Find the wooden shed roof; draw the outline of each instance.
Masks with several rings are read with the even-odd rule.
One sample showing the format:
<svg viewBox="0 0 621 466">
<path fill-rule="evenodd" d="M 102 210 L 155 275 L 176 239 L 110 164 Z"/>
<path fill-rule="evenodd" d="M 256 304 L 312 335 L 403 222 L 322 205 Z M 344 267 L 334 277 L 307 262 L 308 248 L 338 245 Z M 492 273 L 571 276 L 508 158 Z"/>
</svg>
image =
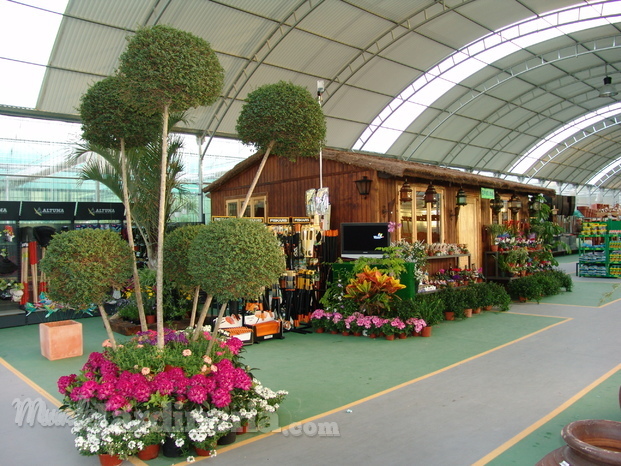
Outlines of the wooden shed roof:
<svg viewBox="0 0 621 466">
<path fill-rule="evenodd" d="M 535 194 L 556 195 L 554 190 L 538 186 L 515 182 L 499 178 L 485 176 L 423 163 L 402 160 L 384 156 L 342 151 L 325 148 L 322 153 L 324 160 L 331 160 L 345 164 L 382 173 L 395 178 L 414 180 L 427 180 L 434 183 L 441 182 L 447 182 L 467 186 L 485 187 L 505 191 Z M 204 188 L 203 192 L 215 192 L 229 180 L 253 166 L 258 164 L 263 155 L 262 151 L 258 152 L 238 164 L 222 176 Z"/>
</svg>

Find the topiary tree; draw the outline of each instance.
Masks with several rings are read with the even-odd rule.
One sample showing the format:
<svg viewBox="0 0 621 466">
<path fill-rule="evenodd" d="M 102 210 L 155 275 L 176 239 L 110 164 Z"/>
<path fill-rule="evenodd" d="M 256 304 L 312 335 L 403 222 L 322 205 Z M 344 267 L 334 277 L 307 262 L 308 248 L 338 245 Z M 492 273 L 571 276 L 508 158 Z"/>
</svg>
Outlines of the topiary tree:
<svg viewBox="0 0 621 466">
<path fill-rule="evenodd" d="M 255 298 L 265 287 L 274 284 L 285 269 L 285 258 L 282 248 L 277 239 L 263 224 L 244 219 L 228 219 L 209 224 L 199 232 L 192 244 L 189 253 L 189 272 L 207 293 L 209 304 L 214 296 L 223 302 L 216 323 L 214 334 L 218 332 L 218 327 L 228 301 L 243 298 Z M 197 338 L 204 323 L 208 307 L 203 307 L 193 338 Z"/>
<path fill-rule="evenodd" d="M 66 232 L 54 235 L 41 262 L 41 269 L 49 278 L 48 293 L 51 300 L 82 310 L 95 303 L 100 311 L 109 338 L 114 349 L 116 344 L 106 311 L 103 305 L 110 297 L 111 289 L 120 289 L 132 275 L 133 254 L 127 242 L 122 239 L 119 234 L 110 230 L 84 229 Z"/>
<path fill-rule="evenodd" d="M 292 160 L 298 157 L 313 157 L 318 156 L 326 135 L 326 123 L 320 104 L 313 97 L 307 89 L 284 81 L 273 84 L 264 85 L 249 93 L 237 121 L 236 130 L 243 143 L 256 146 L 260 150 L 265 152 L 264 156 L 249 189 L 238 217 L 242 216 L 245 210 L 271 151 Z"/>
<path fill-rule="evenodd" d="M 168 118 L 169 112 L 183 112 L 190 108 L 212 104 L 219 95 L 223 84 L 224 73 L 215 53 L 206 41 L 190 33 L 166 26 L 158 25 L 152 27 L 140 29 L 129 41 L 127 48 L 120 58 L 119 72 L 126 79 L 128 93 L 125 98 L 135 102 L 146 113 L 159 113 L 162 119 L 162 148 L 160 182 L 160 194 L 158 224 L 158 244 L 164 244 L 165 204 L 166 191 Z M 158 347 L 164 348 L 163 318 L 163 248 L 157 248 L 157 319 Z"/>
<path fill-rule="evenodd" d="M 194 326 L 200 290 L 200 286 L 189 272 L 188 268 L 189 264 L 189 258 L 188 254 L 193 241 L 200 232 L 207 225 L 189 225 L 177 228 L 167 235 L 164 242 L 164 270 L 170 281 L 178 290 L 185 294 L 193 293 L 194 297 L 192 311 L 190 321 L 190 326 Z"/>
<path fill-rule="evenodd" d="M 93 84 L 82 97 L 79 110 L 82 122 L 82 138 L 89 144 L 108 149 L 120 150 L 120 163 L 122 198 L 125 209 L 129 246 L 134 250 L 133 223 L 129 198 L 126 153 L 126 149 L 144 146 L 156 139 L 161 127 L 161 121 L 158 115 L 141 112 L 122 97 L 124 90 L 123 80 L 118 76 L 111 76 Z M 136 299 L 142 331 L 148 330 L 146 322 L 137 266 L 134 260 L 133 275 L 136 286 Z"/>
</svg>

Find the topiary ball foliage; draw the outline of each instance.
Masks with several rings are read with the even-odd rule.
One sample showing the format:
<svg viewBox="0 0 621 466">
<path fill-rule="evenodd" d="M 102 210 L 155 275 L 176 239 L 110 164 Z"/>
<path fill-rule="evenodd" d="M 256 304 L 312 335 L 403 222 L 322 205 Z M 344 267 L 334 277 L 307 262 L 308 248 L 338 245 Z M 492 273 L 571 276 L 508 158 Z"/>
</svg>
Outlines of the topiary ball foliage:
<svg viewBox="0 0 621 466">
<path fill-rule="evenodd" d="M 81 104 L 79 110 L 82 122 L 83 139 L 93 144 L 110 149 L 120 149 L 120 142 L 122 138 L 126 149 L 143 146 L 157 139 L 161 133 L 161 117 L 156 113 L 146 114 L 140 111 L 136 106 L 129 103 L 123 98 L 124 80 L 117 76 L 111 76 L 93 84 L 81 98 Z"/>
<path fill-rule="evenodd" d="M 272 153 L 293 160 L 297 157 L 317 157 L 326 136 L 326 123 L 321 107 L 317 101 L 306 88 L 283 81 L 273 84 L 264 85 L 249 93 L 237 121 L 236 130 L 243 143 L 255 145 L 260 151 L 266 151 L 270 142 L 275 141 Z"/>
<path fill-rule="evenodd" d="M 128 46 L 120 58 L 119 72 L 126 79 L 130 94 L 128 98 L 136 100 L 146 111 L 159 112 L 168 104 L 170 112 L 184 111 L 190 108 L 211 104 L 219 97 L 222 88 L 224 77 L 224 71 L 215 53 L 205 40 L 187 32 L 163 25 L 139 29 L 129 40 Z"/>
<path fill-rule="evenodd" d="M 126 285 L 132 274 L 132 252 L 127 242 L 122 239 L 119 234 L 110 230 L 84 229 L 66 232 L 54 235 L 46 251 L 46 256 L 40 261 L 41 269 L 48 277 L 48 297 L 54 301 L 79 309 L 85 309 L 94 304 L 101 304 L 108 300 L 113 288 L 119 289 Z"/>
<path fill-rule="evenodd" d="M 205 225 L 189 225 L 177 228 L 166 235 L 164 245 L 164 272 L 167 279 L 178 289 L 187 293 L 191 292 L 196 286 L 196 282 L 188 270 L 189 260 L 188 254 L 192 243 L 201 230 L 208 227 Z"/>
<path fill-rule="evenodd" d="M 212 295 L 218 300 L 225 301 L 243 298 L 256 298 L 266 286 L 270 286 L 278 280 L 285 268 L 285 259 L 281 245 L 273 233 L 269 231 L 265 225 L 242 218 L 236 218 L 211 223 L 201 230 L 191 245 L 189 253 L 189 271 L 196 281 L 207 294 Z"/>
</svg>

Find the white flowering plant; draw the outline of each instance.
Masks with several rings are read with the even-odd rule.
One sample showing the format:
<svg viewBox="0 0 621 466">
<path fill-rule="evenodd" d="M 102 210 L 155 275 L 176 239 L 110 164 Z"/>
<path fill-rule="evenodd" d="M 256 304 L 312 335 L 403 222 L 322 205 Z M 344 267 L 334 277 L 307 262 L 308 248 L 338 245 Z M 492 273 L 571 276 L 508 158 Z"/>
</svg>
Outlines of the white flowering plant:
<svg viewBox="0 0 621 466">
<path fill-rule="evenodd" d="M 75 446 L 82 455 L 89 456 L 101 454 L 109 454 L 124 459 L 140 451 L 147 445 L 144 441 L 151 431 L 151 424 L 149 420 L 135 419 L 127 420 L 120 416 L 113 416 L 108 413 L 103 413 L 95 411 L 85 412 L 74 417 L 74 424 L 72 428 L 72 433 L 75 437 Z"/>
<path fill-rule="evenodd" d="M 196 447 L 204 450 L 208 450 L 213 453 L 216 447 L 218 439 L 231 432 L 233 428 L 240 425 L 241 417 L 236 414 L 231 414 L 225 411 L 213 408 L 208 411 L 196 409 L 189 412 L 191 419 L 194 424 L 193 428 L 189 430 L 188 435 Z"/>
</svg>

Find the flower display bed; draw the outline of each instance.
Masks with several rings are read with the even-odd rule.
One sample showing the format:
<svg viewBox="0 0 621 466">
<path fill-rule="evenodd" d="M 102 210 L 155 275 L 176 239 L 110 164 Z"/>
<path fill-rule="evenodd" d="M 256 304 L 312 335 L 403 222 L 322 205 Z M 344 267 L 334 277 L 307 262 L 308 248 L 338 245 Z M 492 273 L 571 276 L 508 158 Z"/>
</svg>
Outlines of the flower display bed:
<svg viewBox="0 0 621 466">
<path fill-rule="evenodd" d="M 58 382 L 59 392 L 63 395 L 64 407 L 72 414 L 76 448 L 84 455 L 109 454 L 124 459 L 137 454 L 147 446 L 166 442 L 186 453 L 193 447 L 208 451 L 214 451 L 219 439 L 247 424 L 260 427 L 266 424 L 287 393 L 283 391 L 275 392 L 265 387 L 248 372 L 239 355 L 244 343 L 236 338 L 218 337 L 210 356 L 206 353 L 213 335 L 203 331 L 195 342 L 191 340 L 191 332 L 166 329 L 164 349 L 157 348 L 157 332 L 151 331 L 138 334 L 125 344 L 92 353 L 79 373 L 61 377 Z"/>
</svg>

